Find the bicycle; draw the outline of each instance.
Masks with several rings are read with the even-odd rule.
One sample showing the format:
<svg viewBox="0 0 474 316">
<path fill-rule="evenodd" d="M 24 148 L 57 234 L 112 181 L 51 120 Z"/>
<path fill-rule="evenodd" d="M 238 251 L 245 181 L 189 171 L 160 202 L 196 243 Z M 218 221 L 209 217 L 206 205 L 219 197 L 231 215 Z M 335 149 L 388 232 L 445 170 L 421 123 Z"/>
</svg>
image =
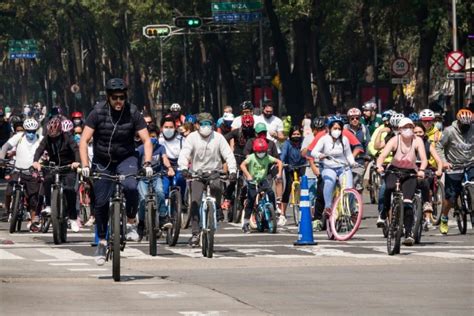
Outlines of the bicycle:
<svg viewBox="0 0 474 316">
<path fill-rule="evenodd" d="M 288 168 L 290 173 L 291 171 L 293 176 L 293 181 L 291 187 L 290 197 L 289 202 L 289 206 L 292 210 L 295 225 L 299 227 L 300 217 L 300 204 L 301 188 L 300 183 L 299 172 L 298 174 L 299 169 L 304 168 L 309 166 L 310 165 L 306 164 L 295 166 L 283 165 Z"/>
<path fill-rule="evenodd" d="M 467 215 L 469 214 L 471 217 L 471 223 L 472 221 L 473 213 L 472 213 L 474 193 L 474 181 L 469 181 L 467 170 L 470 168 L 468 167 L 463 170 L 463 179 L 461 193 L 455 204 L 454 209 L 454 216 L 456 220 L 458 228 L 461 234 L 466 234 L 467 230 Z M 473 168 L 473 166 L 470 167 Z"/>
<path fill-rule="evenodd" d="M 344 188 L 346 179 L 344 177 L 338 179 L 333 195 L 333 202 L 331 210 L 326 216 L 326 229 L 329 240 L 335 239 L 339 241 L 346 241 L 352 238 L 357 231 L 361 223 L 363 212 L 363 206 L 362 199 L 358 191 L 353 188 Z M 325 159 L 331 159 L 343 165 L 346 170 L 350 170 L 350 166 L 346 163 L 329 156 Z M 341 194 L 341 188 L 343 188 Z"/>
<path fill-rule="evenodd" d="M 421 239 L 426 220 L 424 214 L 423 210 L 423 206 L 421 194 L 421 192 L 417 187 L 417 189 L 413 198 L 413 203 L 414 221 L 414 225 L 413 232 L 414 236 L 415 244 L 419 244 L 421 241 Z"/>
<path fill-rule="evenodd" d="M 369 192 L 369 193 L 371 204 L 378 204 L 378 200 L 379 192 L 382 181 L 381 176 L 377 173 L 376 169 L 376 165 L 375 163 L 376 159 L 375 157 L 372 161 L 369 171 L 369 175 L 368 184 L 366 188 Z"/>
<path fill-rule="evenodd" d="M 254 207 L 252 211 L 252 218 L 256 221 L 252 228 L 256 229 L 260 232 L 262 232 L 267 228 L 269 232 L 273 234 L 277 232 L 277 216 L 273 205 L 270 201 L 267 194 L 267 187 L 261 186 L 254 182 L 249 182 L 248 185 L 256 187 L 258 193 L 255 200 Z M 252 220 L 249 222 L 253 224 Z"/>
<path fill-rule="evenodd" d="M 244 204 L 245 192 L 244 187 L 245 183 L 243 175 L 240 169 L 241 168 L 237 168 L 236 176 L 237 180 L 235 183 L 235 187 L 233 196 L 231 218 L 233 223 L 240 223 L 242 219 L 244 210 Z M 245 159 L 245 156 L 237 154 L 233 155 L 237 158 Z"/>
<path fill-rule="evenodd" d="M 431 189 L 432 193 L 432 201 L 433 211 L 431 215 L 431 223 L 437 226 L 440 224 L 442 208 L 443 202 L 445 198 L 445 194 L 444 185 L 441 181 L 441 176 L 434 176 L 433 179 L 433 185 Z"/>
<path fill-rule="evenodd" d="M 403 193 L 401 190 L 401 185 L 400 181 L 401 177 L 415 177 L 418 175 L 416 173 L 412 173 L 389 170 L 385 170 L 385 174 L 390 173 L 395 175 L 396 177 L 395 191 L 392 194 L 391 203 L 391 207 L 386 219 L 385 227 L 387 227 L 387 251 L 389 255 L 394 255 L 400 253 L 401 241 L 401 237 L 403 233 L 404 229 L 404 210 Z"/>
<path fill-rule="evenodd" d="M 178 241 L 180 232 L 181 224 L 184 218 L 182 214 L 182 207 L 181 188 L 177 182 L 178 179 L 175 173 L 172 179 L 171 184 L 169 188 L 169 193 L 168 197 L 165 202 L 167 206 L 167 215 L 170 221 L 171 221 L 172 227 L 166 230 L 166 241 L 168 245 L 172 247 L 176 245 Z"/>
<path fill-rule="evenodd" d="M 83 222 L 83 223 L 87 223 L 89 219 L 91 216 L 91 192 L 92 192 L 90 183 L 88 182 L 80 175 L 79 180 L 79 186 L 78 191 L 79 195 L 80 215 L 79 215 Z"/>
<path fill-rule="evenodd" d="M 204 189 L 202 195 L 199 212 L 200 216 L 201 242 L 203 256 L 209 258 L 213 258 L 214 246 L 214 236 L 217 229 L 216 199 L 211 194 L 211 190 L 210 185 L 211 181 L 218 179 L 225 180 L 229 177 L 222 175 L 219 171 L 205 172 L 200 171 L 196 173 L 191 173 L 191 179 L 201 181 L 204 185 Z"/>
</svg>

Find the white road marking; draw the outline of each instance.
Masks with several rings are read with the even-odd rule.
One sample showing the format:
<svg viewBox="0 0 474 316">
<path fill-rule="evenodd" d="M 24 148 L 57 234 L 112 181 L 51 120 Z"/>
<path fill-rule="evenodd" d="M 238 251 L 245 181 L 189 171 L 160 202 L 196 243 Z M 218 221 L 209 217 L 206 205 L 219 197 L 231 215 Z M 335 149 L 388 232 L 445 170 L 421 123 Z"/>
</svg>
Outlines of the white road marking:
<svg viewBox="0 0 474 316">
<path fill-rule="evenodd" d="M 202 258 L 203 256 L 201 250 L 201 248 L 173 248 L 169 247 L 168 250 L 176 254 L 177 254 L 193 258 Z M 215 257 L 219 257 L 218 255 L 214 255 Z"/>
<path fill-rule="evenodd" d="M 87 266 L 90 264 L 86 263 L 82 263 L 78 262 L 76 263 L 68 262 L 70 263 L 66 263 L 62 262 L 64 263 L 49 263 L 49 265 L 54 266 Z"/>
<path fill-rule="evenodd" d="M 49 248 L 51 249 L 38 249 L 36 250 L 45 255 L 53 257 L 57 259 L 82 260 L 88 260 L 92 259 L 92 256 L 86 256 L 68 249 Z"/>
<path fill-rule="evenodd" d="M 24 259 L 24 258 L 13 254 L 5 250 L 0 249 L 0 260 L 20 260 Z"/>
<path fill-rule="evenodd" d="M 153 299 L 170 298 L 180 298 L 186 296 L 186 293 L 184 292 L 177 292 L 159 291 L 141 291 L 138 293 L 146 296 L 149 298 Z"/>
<path fill-rule="evenodd" d="M 228 311 L 202 311 L 204 312 L 196 311 L 182 311 L 178 313 L 187 316 L 218 316 L 222 314 L 220 313 L 228 313 Z"/>
<path fill-rule="evenodd" d="M 138 249 L 129 247 L 125 247 L 124 251 L 121 253 L 121 257 L 124 257 L 130 259 L 152 260 L 157 260 L 162 259 L 166 260 L 170 259 L 159 255 L 155 256 L 154 257 Z"/>
<path fill-rule="evenodd" d="M 102 268 L 69 268 L 71 269 L 67 269 L 72 272 L 76 272 L 93 271 L 108 271 L 108 269 Z"/>
<path fill-rule="evenodd" d="M 36 259 L 33 261 L 38 262 L 70 262 L 73 260 L 69 259 Z"/>
</svg>

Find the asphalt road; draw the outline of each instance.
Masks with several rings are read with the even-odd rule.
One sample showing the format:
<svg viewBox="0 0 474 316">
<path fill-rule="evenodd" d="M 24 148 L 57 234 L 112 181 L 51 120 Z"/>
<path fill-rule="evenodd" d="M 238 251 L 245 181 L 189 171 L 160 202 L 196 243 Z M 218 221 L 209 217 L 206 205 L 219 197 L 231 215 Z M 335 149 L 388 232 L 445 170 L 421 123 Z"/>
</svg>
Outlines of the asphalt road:
<svg viewBox="0 0 474 316">
<path fill-rule="evenodd" d="M 338 315 L 346 314 L 365 315 L 393 314 L 398 315 L 472 315 L 474 291 L 474 234 L 470 225 L 466 235 L 460 235 L 454 222 L 450 222 L 449 236 L 441 236 L 435 228 L 424 235 L 421 244 L 409 248 L 402 246 L 401 255 L 391 256 L 386 255 L 386 244 L 380 230 L 375 227 L 376 213 L 374 205 L 365 204 L 363 224 L 355 237 L 349 242 L 328 241 L 324 232 L 315 233 L 316 246 L 296 247 L 292 244 L 297 238 L 297 229 L 291 222 L 274 235 L 263 233 L 242 234 L 238 226 L 226 223 L 220 225 L 216 240 L 215 259 L 203 258 L 199 249 L 191 249 L 186 245 L 191 231 L 183 230 L 177 247 L 166 247 L 161 240 L 157 257 L 149 257 L 146 242 L 139 243 L 129 242 L 122 256 L 122 282 L 114 282 L 111 278 L 111 263 L 98 268 L 93 261 L 92 232 L 84 229 L 77 233 L 68 232 L 69 243 L 57 246 L 53 244 L 51 234 L 21 232 L 12 235 L 7 232 L 7 223 L 0 223 L 0 315 L 110 314 L 211 315 Z"/>
</svg>

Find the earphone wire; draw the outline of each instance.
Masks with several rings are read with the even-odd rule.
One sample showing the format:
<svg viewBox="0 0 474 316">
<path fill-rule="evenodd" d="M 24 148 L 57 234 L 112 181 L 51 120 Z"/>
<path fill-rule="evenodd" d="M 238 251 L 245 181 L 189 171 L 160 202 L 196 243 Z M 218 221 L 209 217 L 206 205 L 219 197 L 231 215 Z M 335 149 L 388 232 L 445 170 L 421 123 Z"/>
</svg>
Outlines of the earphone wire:
<svg viewBox="0 0 474 316">
<path fill-rule="evenodd" d="M 111 148 L 111 143 L 115 132 L 119 122 L 120 122 L 121 119 L 124 111 L 125 105 L 123 106 L 118 120 L 114 123 L 111 114 L 111 106 L 109 103 L 109 118 L 114 127 L 110 138 L 109 140 L 108 151 L 109 161 L 106 167 L 102 169 L 102 167 L 101 169 L 97 163 L 97 169 L 102 172 L 108 169 L 112 161 L 110 152 Z"/>
</svg>

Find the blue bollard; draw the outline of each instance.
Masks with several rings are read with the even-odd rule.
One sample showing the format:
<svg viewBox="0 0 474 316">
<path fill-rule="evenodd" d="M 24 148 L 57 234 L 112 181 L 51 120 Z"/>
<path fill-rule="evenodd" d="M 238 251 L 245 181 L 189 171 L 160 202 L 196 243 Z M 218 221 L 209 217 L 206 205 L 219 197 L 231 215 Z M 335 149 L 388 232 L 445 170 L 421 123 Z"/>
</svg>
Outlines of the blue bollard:
<svg viewBox="0 0 474 316">
<path fill-rule="evenodd" d="M 293 244 L 296 246 L 314 245 L 318 244 L 314 240 L 313 233 L 311 216 L 309 196 L 308 181 L 307 176 L 302 176 L 301 183 L 300 206 L 301 218 L 299 226 L 298 236 L 298 240 Z"/>
</svg>

